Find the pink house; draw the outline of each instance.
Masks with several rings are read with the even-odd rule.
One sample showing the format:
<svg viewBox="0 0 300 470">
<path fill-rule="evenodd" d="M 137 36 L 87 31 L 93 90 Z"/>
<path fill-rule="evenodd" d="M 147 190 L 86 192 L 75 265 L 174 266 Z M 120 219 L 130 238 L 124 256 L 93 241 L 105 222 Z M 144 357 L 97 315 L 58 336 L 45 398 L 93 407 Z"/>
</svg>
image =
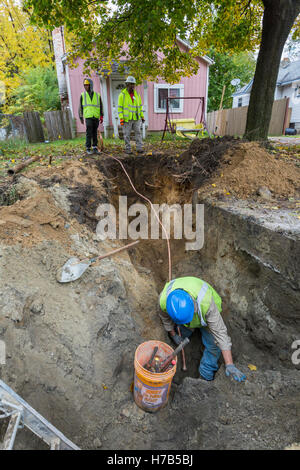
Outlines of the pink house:
<svg viewBox="0 0 300 470">
<path fill-rule="evenodd" d="M 207 97 L 209 73 L 209 66 L 214 62 L 206 56 L 198 58 L 199 68 L 197 74 L 191 77 L 183 77 L 179 83 L 171 85 L 160 79 L 155 82 L 146 81 L 141 85 L 136 87 L 142 98 L 144 110 L 146 128 L 150 131 L 163 131 L 166 114 L 166 97 L 204 97 L 207 107 Z M 65 53 L 63 32 L 63 28 L 56 28 L 53 32 L 53 39 L 58 79 L 62 106 L 69 106 L 72 114 L 76 121 L 76 128 L 78 133 L 85 133 L 85 126 L 81 124 L 78 115 L 79 98 L 83 90 L 83 81 L 86 76 L 83 72 L 83 60 L 79 58 L 77 67 L 72 69 L 68 66 Z M 110 76 L 101 76 L 95 71 L 90 77 L 94 83 L 94 90 L 101 93 L 104 110 L 104 118 L 103 127 L 100 127 L 106 137 L 119 135 L 119 122 L 117 110 L 119 92 L 125 87 L 125 76 L 118 73 L 117 64 Z M 198 100 L 179 100 L 172 100 L 172 119 L 194 118 L 196 123 L 200 123 L 201 113 Z M 179 38 L 178 45 L 184 50 L 188 50 L 189 45 Z"/>
</svg>

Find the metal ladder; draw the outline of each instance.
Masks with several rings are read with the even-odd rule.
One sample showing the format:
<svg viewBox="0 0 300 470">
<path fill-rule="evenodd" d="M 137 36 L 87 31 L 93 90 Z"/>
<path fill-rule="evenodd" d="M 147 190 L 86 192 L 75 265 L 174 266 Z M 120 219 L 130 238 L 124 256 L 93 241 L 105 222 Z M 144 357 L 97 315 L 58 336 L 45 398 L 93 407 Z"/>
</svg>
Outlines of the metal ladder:
<svg viewBox="0 0 300 470">
<path fill-rule="evenodd" d="M 0 380 L 0 419 L 5 419 L 9 418 L 9 423 L 5 435 L 3 443 L 0 443 L 0 449 L 5 450 L 12 450 L 14 445 L 16 434 L 19 428 L 27 427 L 31 431 L 48 444 L 51 450 L 79 450 L 81 449 L 68 439 L 49 422 L 35 410 L 6 384 Z"/>
</svg>

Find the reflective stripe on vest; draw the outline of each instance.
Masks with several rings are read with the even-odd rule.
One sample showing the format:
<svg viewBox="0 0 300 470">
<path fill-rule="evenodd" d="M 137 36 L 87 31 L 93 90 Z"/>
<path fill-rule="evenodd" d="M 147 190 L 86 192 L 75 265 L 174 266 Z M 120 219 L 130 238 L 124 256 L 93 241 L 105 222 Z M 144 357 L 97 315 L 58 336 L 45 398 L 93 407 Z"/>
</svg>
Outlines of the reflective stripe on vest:
<svg viewBox="0 0 300 470">
<path fill-rule="evenodd" d="M 204 281 L 203 284 L 198 295 L 196 300 L 198 308 L 198 312 L 202 326 L 207 326 L 207 323 L 205 322 L 202 314 L 201 303 L 204 298 L 207 291 L 209 287 Z"/>
<path fill-rule="evenodd" d="M 172 280 L 167 288 L 166 296 L 167 298 L 170 293 L 172 289 L 173 283 L 174 285 L 175 280 Z"/>
<path fill-rule="evenodd" d="M 138 120 L 143 118 L 143 112 L 142 108 L 143 108 L 140 95 L 134 90 L 134 99 L 135 105 L 132 101 L 131 97 L 125 88 L 119 95 L 118 104 L 118 110 L 119 118 L 124 120 L 126 123 L 130 120 Z"/>
<path fill-rule="evenodd" d="M 99 93 L 93 92 L 96 93 L 97 103 L 95 104 L 87 103 L 87 92 L 84 92 L 84 100 L 83 107 L 89 106 L 96 107 L 98 108 L 99 106 L 99 96 L 98 94 Z M 94 96 L 93 97 L 94 99 Z"/>
</svg>

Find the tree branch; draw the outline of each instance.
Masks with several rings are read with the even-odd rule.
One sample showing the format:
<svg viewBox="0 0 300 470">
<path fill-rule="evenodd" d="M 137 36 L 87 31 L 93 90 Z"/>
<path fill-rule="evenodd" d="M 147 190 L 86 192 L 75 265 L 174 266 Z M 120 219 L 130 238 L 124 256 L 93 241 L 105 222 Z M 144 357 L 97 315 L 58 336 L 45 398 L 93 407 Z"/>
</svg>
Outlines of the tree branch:
<svg viewBox="0 0 300 470">
<path fill-rule="evenodd" d="M 243 16 L 248 8 L 251 4 L 251 0 L 249 0 L 242 12 L 241 15 L 242 16 Z"/>
</svg>

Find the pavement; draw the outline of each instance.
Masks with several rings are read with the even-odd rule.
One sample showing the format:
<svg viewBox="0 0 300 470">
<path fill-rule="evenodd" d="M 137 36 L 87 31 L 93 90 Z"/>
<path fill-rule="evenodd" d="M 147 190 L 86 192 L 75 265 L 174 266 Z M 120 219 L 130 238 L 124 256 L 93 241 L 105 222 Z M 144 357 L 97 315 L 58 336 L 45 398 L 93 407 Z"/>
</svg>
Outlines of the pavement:
<svg viewBox="0 0 300 470">
<path fill-rule="evenodd" d="M 282 137 L 269 137 L 269 140 L 275 143 L 277 143 L 285 145 L 300 145 L 300 137 L 294 137 L 284 136 Z"/>
</svg>

